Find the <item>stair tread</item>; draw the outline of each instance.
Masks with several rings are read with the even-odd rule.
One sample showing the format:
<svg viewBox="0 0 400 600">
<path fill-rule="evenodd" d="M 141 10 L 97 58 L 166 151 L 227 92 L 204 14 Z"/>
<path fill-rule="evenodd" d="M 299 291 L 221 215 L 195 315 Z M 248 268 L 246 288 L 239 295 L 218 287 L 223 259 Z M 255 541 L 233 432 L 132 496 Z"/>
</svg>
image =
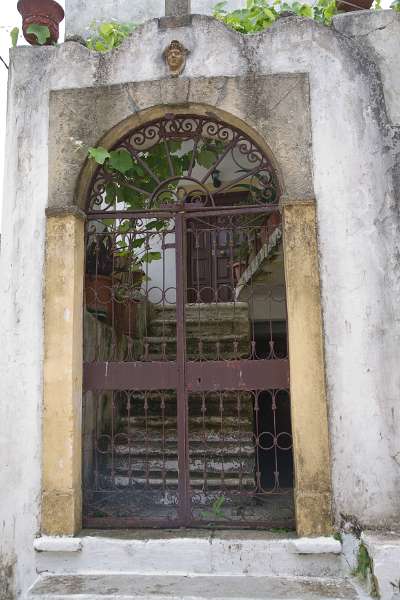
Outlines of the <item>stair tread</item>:
<svg viewBox="0 0 400 600">
<path fill-rule="evenodd" d="M 167 448 L 163 449 L 159 447 L 138 447 L 131 445 L 117 444 L 119 445 L 114 445 L 114 453 L 118 456 L 125 456 L 130 455 L 132 459 L 140 457 L 142 458 L 147 456 L 153 459 L 167 457 L 165 458 L 176 457 L 178 454 L 178 448 Z M 222 448 L 208 448 L 205 450 L 201 448 L 193 449 L 189 448 L 189 456 L 194 458 L 197 457 L 202 458 L 205 456 L 208 458 L 213 458 L 223 456 L 225 460 L 228 458 L 239 458 L 245 456 L 252 457 L 255 453 L 255 449 L 253 443 L 249 443 L 247 446 L 239 444 L 235 451 Z"/>
<path fill-rule="evenodd" d="M 40 577 L 28 594 L 28 600 L 67 600 L 75 598 L 81 600 L 113 600 L 117 598 L 121 600 L 147 599 L 158 600 L 185 600 L 189 598 L 195 600 L 310 600 L 355 600 L 360 597 L 350 581 L 345 579 L 279 577 L 247 576 L 242 575 L 228 576 L 215 575 L 195 576 L 108 574 L 98 575 L 47 575 Z"/>
<path fill-rule="evenodd" d="M 241 341 L 243 340 L 250 343 L 249 335 L 245 333 L 239 334 L 233 332 L 228 334 L 215 335 L 211 335 L 200 333 L 197 334 L 191 331 L 191 339 L 186 341 L 191 342 L 195 339 L 197 341 L 201 341 L 204 343 L 214 343 L 228 341 Z M 177 338 L 173 336 L 146 336 L 142 339 L 146 343 L 176 343 Z"/>
<path fill-rule="evenodd" d="M 192 488 L 202 488 L 207 484 L 207 489 L 216 488 L 220 489 L 223 484 L 224 489 L 229 488 L 239 489 L 240 482 L 243 487 L 249 487 L 254 490 L 255 488 L 255 479 L 244 472 L 240 481 L 238 474 L 232 475 L 227 475 L 222 478 L 221 474 L 212 473 L 214 474 L 207 473 L 207 482 L 201 473 L 190 473 L 190 484 Z M 164 479 L 161 475 L 153 476 L 150 472 L 147 478 L 144 474 L 136 476 L 133 473 L 131 477 L 116 473 L 113 475 L 108 475 L 104 478 L 109 481 L 114 485 L 118 487 L 128 487 L 133 481 L 138 485 L 159 486 L 163 486 L 164 484 L 168 487 L 172 486 L 178 488 L 179 483 L 178 474 L 174 475 L 166 473 Z"/>
<path fill-rule="evenodd" d="M 235 302 L 202 303 L 189 303 L 185 305 L 186 311 L 187 313 L 193 311 L 204 311 L 208 312 L 214 310 L 230 309 L 231 311 L 234 305 L 236 311 L 237 310 L 247 311 L 249 306 L 247 302 L 239 301 Z M 161 312 L 172 311 L 176 311 L 176 304 L 169 303 L 162 306 L 155 306 L 155 313 Z"/>
</svg>

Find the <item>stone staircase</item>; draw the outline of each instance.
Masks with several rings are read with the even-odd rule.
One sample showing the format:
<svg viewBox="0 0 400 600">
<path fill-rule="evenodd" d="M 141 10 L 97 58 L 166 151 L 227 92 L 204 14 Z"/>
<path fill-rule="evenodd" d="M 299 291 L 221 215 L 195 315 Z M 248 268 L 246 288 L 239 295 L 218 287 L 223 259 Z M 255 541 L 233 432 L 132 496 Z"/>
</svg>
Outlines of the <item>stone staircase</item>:
<svg viewBox="0 0 400 600">
<path fill-rule="evenodd" d="M 146 491 L 153 490 L 152 501 L 156 504 L 164 504 L 167 491 L 170 504 L 177 501 L 178 478 L 177 396 L 175 391 L 167 390 L 158 392 L 132 392 L 130 410 L 119 415 L 115 427 L 112 451 L 101 455 L 102 487 L 133 488 Z M 253 402 L 250 394 L 241 392 L 207 393 L 190 393 L 188 401 L 189 459 L 190 482 L 193 493 L 202 495 L 204 503 L 209 504 L 224 490 L 255 490 L 255 455 L 253 439 Z M 246 357 L 250 354 L 250 324 L 247 303 L 226 303 L 217 305 L 193 304 L 186 307 L 187 347 L 187 360 L 211 360 Z M 143 339 L 146 352 L 144 359 L 156 361 L 176 359 L 176 306 L 155 309 L 148 336 Z"/>
<path fill-rule="evenodd" d="M 341 543 L 331 538 L 299 539 L 291 533 L 245 532 L 212 532 L 199 530 L 190 532 L 174 531 L 93 532 L 84 534 L 79 538 L 39 538 L 35 543 L 36 553 L 36 569 L 39 577 L 23 600 L 251 600 L 365 600 L 368 596 L 361 591 L 356 582 L 347 578 L 347 567 L 341 555 Z"/>
<path fill-rule="evenodd" d="M 247 302 L 200 304 L 186 304 L 186 351 L 188 360 L 222 360 L 244 358 L 249 356 L 251 347 L 250 340 L 250 331 L 249 308 Z M 155 307 L 150 327 L 150 335 L 144 337 L 144 345 L 148 353 L 148 360 L 174 360 L 176 356 L 177 331 L 176 305 L 170 304 L 162 307 Z"/>
</svg>

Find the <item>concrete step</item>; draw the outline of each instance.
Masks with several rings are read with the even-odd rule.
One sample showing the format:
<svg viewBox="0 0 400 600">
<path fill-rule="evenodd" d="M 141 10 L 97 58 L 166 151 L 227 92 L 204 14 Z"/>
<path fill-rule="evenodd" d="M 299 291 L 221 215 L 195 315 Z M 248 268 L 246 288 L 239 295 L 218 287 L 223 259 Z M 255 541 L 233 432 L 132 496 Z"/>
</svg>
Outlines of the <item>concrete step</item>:
<svg viewBox="0 0 400 600">
<path fill-rule="evenodd" d="M 218 320 L 248 318 L 249 310 L 249 306 L 247 302 L 221 302 L 217 303 L 187 303 L 185 308 L 186 314 L 186 320 L 189 322 L 197 322 L 199 318 L 203 321 L 207 321 L 213 319 Z M 155 307 L 153 319 L 176 321 L 176 304 L 166 304 L 165 306 Z"/>
<path fill-rule="evenodd" d="M 211 393 L 207 392 L 204 396 L 204 403 L 202 397 L 198 394 L 190 394 L 188 400 L 189 414 L 189 418 L 205 415 L 206 423 L 209 416 L 219 416 L 221 419 L 221 412 L 224 417 L 227 416 L 238 417 L 238 411 L 241 416 L 253 418 L 253 397 L 250 393 L 234 391 L 225 391 L 221 397 L 216 393 Z M 139 417 L 145 418 L 146 413 L 149 418 L 156 418 L 162 425 L 161 418 L 164 414 L 165 417 L 177 416 L 177 406 L 176 393 L 172 392 L 168 395 L 160 392 L 156 393 L 152 392 L 135 396 L 131 395 L 130 418 Z M 126 423 L 128 419 L 127 415 L 127 411 L 124 411 L 125 416 L 121 416 L 121 421 Z"/>
<path fill-rule="evenodd" d="M 133 440 L 132 445 L 140 443 L 145 444 L 147 440 L 148 446 L 157 445 L 161 446 L 163 442 L 173 447 L 176 447 L 177 441 L 176 426 L 171 429 L 166 429 L 163 437 L 160 425 L 159 429 L 150 430 L 146 433 L 143 429 L 132 430 L 130 435 Z M 222 438 L 220 430 L 214 431 L 205 430 L 207 447 L 211 449 L 211 445 L 215 443 L 215 446 L 228 444 L 247 445 L 253 438 L 249 436 L 249 430 L 242 428 L 240 431 L 232 433 L 224 429 Z M 200 428 L 196 431 L 190 431 L 189 444 L 193 447 L 198 447 L 204 444 L 204 433 Z M 128 428 L 127 425 L 124 432 L 121 425 L 116 435 L 118 438 L 114 440 L 117 445 L 124 445 L 128 443 Z"/>
<path fill-rule="evenodd" d="M 231 446 L 227 447 L 226 443 L 207 443 L 207 447 L 205 450 L 202 443 L 197 443 L 196 446 L 190 445 L 189 450 L 189 454 L 190 458 L 204 460 L 204 458 L 209 459 L 222 458 L 225 460 L 237 460 L 243 457 L 254 457 L 255 453 L 255 449 L 252 440 L 246 444 Z M 159 440 L 158 443 L 153 445 L 149 443 L 148 446 L 127 445 L 123 444 L 114 445 L 114 452 L 115 456 L 125 456 L 128 460 L 128 455 L 133 460 L 146 457 L 150 460 L 159 460 L 177 457 L 177 446 L 176 442 L 172 447 L 166 447 L 162 448 L 161 442 Z"/>
<path fill-rule="evenodd" d="M 214 354 L 218 352 L 222 355 L 226 353 L 235 353 L 239 356 L 249 354 L 251 350 L 251 346 L 249 334 L 237 334 L 233 333 L 227 334 L 216 334 L 214 330 L 212 334 L 207 334 L 195 332 L 187 332 L 186 339 L 186 350 L 189 356 L 192 355 Z M 143 342 L 148 348 L 149 354 L 160 354 L 164 353 L 169 357 L 176 354 L 177 338 L 174 336 L 165 336 L 147 336 L 143 338 Z"/>
<path fill-rule="evenodd" d="M 321 538 L 297 538 L 293 532 L 243 531 L 233 531 L 183 530 L 151 530 L 103 531 L 85 530 L 79 538 L 53 538 L 47 537 L 35 539 L 36 557 L 36 567 L 38 574 L 68 575 L 85 574 L 112 573 L 146 575 L 209 575 L 232 576 L 245 575 L 261 577 L 343 577 L 348 570 L 341 556 L 341 544 L 331 537 Z"/>
<path fill-rule="evenodd" d="M 110 454 L 106 463 L 109 471 L 113 465 L 115 472 L 121 473 L 132 472 L 132 477 L 139 476 L 144 473 L 155 474 L 165 471 L 169 476 L 172 474 L 177 477 L 178 471 L 178 459 L 177 455 L 167 458 L 162 456 L 150 458 L 145 457 L 141 458 L 134 458 L 127 456 L 122 456 L 114 455 L 114 461 Z M 206 461 L 207 472 L 209 475 L 214 474 L 221 474 L 223 471 L 226 476 L 237 476 L 241 473 L 253 474 L 255 469 L 255 453 L 252 458 L 245 460 L 241 457 L 237 457 L 228 461 L 228 457 L 224 456 L 220 460 Z M 197 473 L 202 474 L 205 467 L 205 462 L 202 458 L 196 459 L 190 459 L 190 473 L 193 474 Z"/>
<path fill-rule="evenodd" d="M 247 314 L 245 319 L 239 314 L 239 318 L 219 319 L 205 319 L 199 318 L 185 320 L 187 336 L 192 335 L 206 337 L 207 332 L 216 335 L 224 335 L 228 334 L 245 335 L 249 340 L 250 334 L 250 325 Z M 176 320 L 157 318 L 151 321 L 149 329 L 152 336 L 167 337 L 176 337 Z"/>
<path fill-rule="evenodd" d="M 189 576 L 185 576 L 96 575 L 72 575 L 68 576 L 45 576 L 39 579 L 28 594 L 28 600 L 177 600 L 341 600 L 355 600 L 360 597 L 350 581 L 343 579 L 313 579 L 237 576 Z"/>
<path fill-rule="evenodd" d="M 189 416 L 188 423 L 189 431 L 189 435 L 192 430 L 203 430 L 208 433 L 210 431 L 219 431 L 221 440 L 224 438 L 224 433 L 230 431 L 245 430 L 253 433 L 253 424 L 250 416 L 242 415 L 240 419 L 236 416 L 227 415 L 224 411 L 222 417 L 219 415 L 204 416 L 204 423 L 202 416 Z M 160 415 L 155 415 L 148 416 L 140 415 L 121 419 L 121 425 L 124 424 L 127 430 L 129 424 L 135 434 L 135 428 L 149 430 L 154 429 L 161 430 L 163 426 L 167 430 L 172 430 L 176 431 L 177 425 L 177 416 L 166 416 L 161 422 Z M 123 432 L 122 427 L 118 433 Z"/>
<path fill-rule="evenodd" d="M 165 478 L 162 477 L 161 472 L 160 475 L 149 473 L 148 477 L 143 474 L 134 474 L 130 477 L 116 474 L 112 476 L 105 475 L 102 481 L 102 488 L 107 490 L 107 481 L 112 489 L 121 489 L 132 486 L 133 481 L 136 487 L 150 488 L 157 488 L 162 489 L 164 485 L 169 489 L 178 489 L 179 480 L 177 473 L 166 473 Z M 243 476 L 240 480 L 237 474 L 232 475 L 228 473 L 223 478 L 214 474 L 207 473 L 207 490 L 231 490 L 238 491 L 240 481 L 240 489 L 255 490 L 256 486 L 254 476 L 249 477 Z M 190 481 L 191 488 L 194 490 L 203 490 L 205 483 L 203 476 L 191 474 Z"/>
</svg>

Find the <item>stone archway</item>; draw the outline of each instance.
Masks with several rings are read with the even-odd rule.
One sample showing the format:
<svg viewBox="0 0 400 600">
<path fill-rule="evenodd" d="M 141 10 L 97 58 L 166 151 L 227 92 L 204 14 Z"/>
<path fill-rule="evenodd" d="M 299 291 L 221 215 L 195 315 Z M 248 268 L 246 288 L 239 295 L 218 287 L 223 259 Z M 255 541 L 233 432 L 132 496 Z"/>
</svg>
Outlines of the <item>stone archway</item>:
<svg viewBox="0 0 400 600">
<path fill-rule="evenodd" d="M 82 294 L 84 239 L 82 213 L 79 208 L 48 213 L 48 235 L 46 273 L 46 320 L 45 341 L 46 351 L 45 374 L 43 461 L 44 469 L 42 527 L 44 534 L 74 534 L 81 526 L 81 439 L 82 357 Z M 285 262 L 291 367 L 292 419 L 296 479 L 295 488 L 296 525 L 298 533 L 307 535 L 329 532 L 331 519 L 330 462 L 324 368 L 315 206 L 313 202 L 287 198 L 283 193 L 280 203 L 283 215 L 283 238 Z M 211 112 L 226 122 L 245 131 L 274 162 L 273 155 L 260 135 L 242 121 L 223 111 L 199 105 L 161 107 L 147 110 L 125 120 L 110 131 L 99 143 L 108 149 L 137 123 L 143 123 L 169 113 L 206 115 Z M 88 162 L 83 169 L 77 190 L 77 205 L 83 207 L 94 172 L 94 165 Z M 60 345 L 65 348 L 60 371 Z M 61 475 L 59 468 L 61 460 L 65 468 Z"/>
</svg>

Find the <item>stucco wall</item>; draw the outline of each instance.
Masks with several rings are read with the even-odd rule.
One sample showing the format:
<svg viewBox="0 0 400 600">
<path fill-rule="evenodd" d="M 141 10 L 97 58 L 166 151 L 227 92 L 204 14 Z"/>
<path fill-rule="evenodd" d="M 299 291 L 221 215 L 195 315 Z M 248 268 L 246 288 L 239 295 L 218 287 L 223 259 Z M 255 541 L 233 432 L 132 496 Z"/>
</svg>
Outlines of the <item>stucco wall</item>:
<svg viewBox="0 0 400 600">
<path fill-rule="evenodd" d="M 152 84 L 161 103 L 206 102 L 228 111 L 258 128 L 254 115 L 249 114 L 245 97 L 233 93 L 222 78 L 248 76 L 249 95 L 253 95 L 252 74 L 307 73 L 309 82 L 312 140 L 311 156 L 319 225 L 319 246 L 322 284 L 335 510 L 337 522 L 342 514 L 351 515 L 371 526 L 391 523 L 400 516 L 399 368 L 398 361 L 400 309 L 399 244 L 399 126 L 397 98 L 392 89 L 398 89 L 396 43 L 400 38 L 400 15 L 384 11 L 381 18 L 390 20 L 386 43 L 379 32 L 357 39 L 357 20 L 351 15 L 340 17 L 342 33 L 299 18 L 282 19 L 266 32 L 245 38 L 206 17 L 194 17 L 192 27 L 161 31 L 156 21 L 149 21 L 116 51 L 107 56 L 99 56 L 72 42 L 53 48 L 20 47 L 12 51 L 11 56 L 0 290 L 0 335 L 2 351 L 0 355 L 0 491 L 0 574 L 10 571 L 17 552 L 15 587 L 24 589 L 34 578 L 32 541 L 39 527 L 43 342 L 43 270 L 46 205 L 56 200 L 48 195 L 48 166 L 54 146 L 49 141 L 49 90 L 99 87 L 161 80 L 161 84 Z M 170 40 L 177 38 L 192 50 L 184 76 L 172 88 L 160 55 Z M 130 97 L 128 109 L 134 112 L 151 104 L 152 96 Z M 286 101 L 281 95 L 269 109 L 278 112 Z M 73 142 L 63 159 L 75 161 Z M 375 26 L 375 15 L 369 12 L 362 20 L 371 19 L 371 32 Z M 289 102 L 291 117 L 303 118 Z M 203 79 L 221 77 L 220 86 Z M 100 102 L 92 104 L 93 113 L 102 109 Z M 351 20 L 351 35 L 342 23 Z"/>
</svg>

